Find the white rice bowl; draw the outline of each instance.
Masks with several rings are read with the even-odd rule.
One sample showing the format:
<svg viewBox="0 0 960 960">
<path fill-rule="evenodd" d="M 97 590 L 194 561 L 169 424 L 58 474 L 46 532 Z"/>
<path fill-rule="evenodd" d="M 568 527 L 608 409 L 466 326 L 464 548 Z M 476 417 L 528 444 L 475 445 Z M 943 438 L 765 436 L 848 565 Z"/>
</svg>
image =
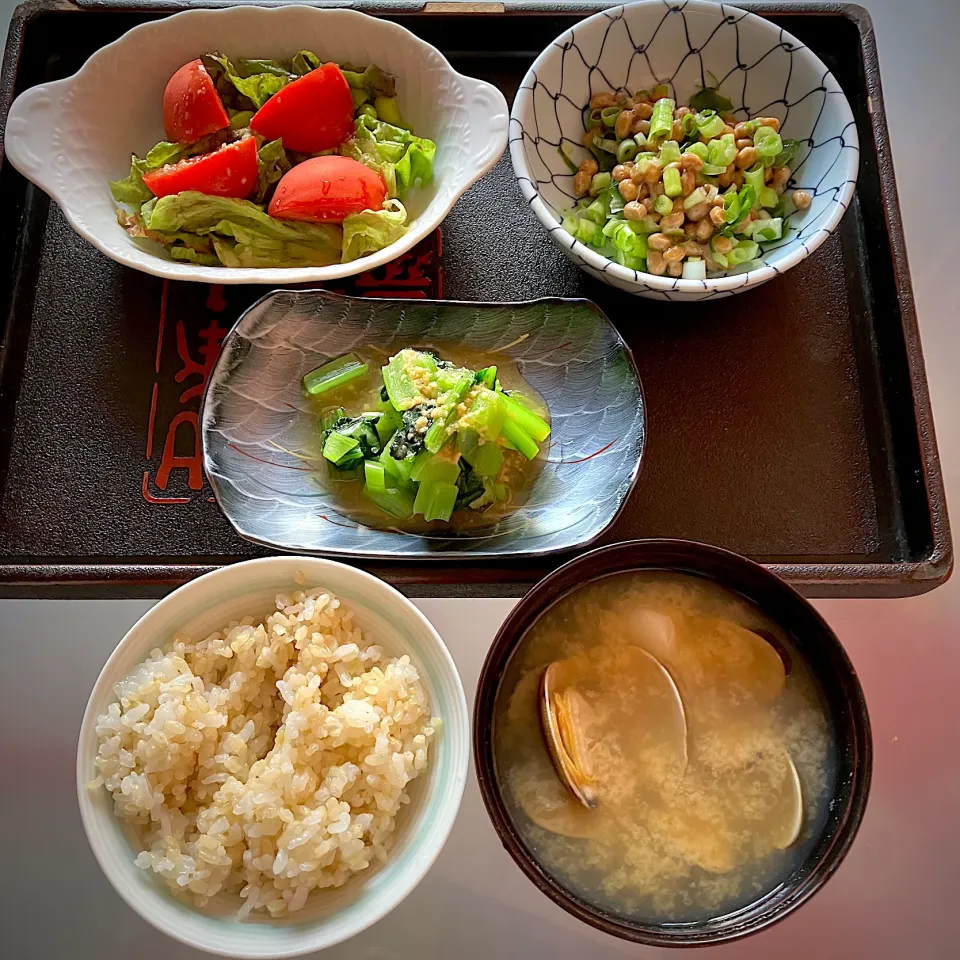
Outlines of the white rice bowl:
<svg viewBox="0 0 960 960">
<path fill-rule="evenodd" d="M 83 819 L 95 854 L 117 890 L 139 913 L 169 934 L 200 948 L 236 956 L 288 956 L 322 948 L 349 937 L 391 910 L 420 880 L 446 839 L 462 794 L 468 755 L 465 698 L 443 642 L 411 603 L 375 578 L 344 565 L 313 558 L 274 557 L 228 567 L 188 584 L 149 611 L 112 654 L 87 705 L 78 754 L 78 791 Z"/>
</svg>

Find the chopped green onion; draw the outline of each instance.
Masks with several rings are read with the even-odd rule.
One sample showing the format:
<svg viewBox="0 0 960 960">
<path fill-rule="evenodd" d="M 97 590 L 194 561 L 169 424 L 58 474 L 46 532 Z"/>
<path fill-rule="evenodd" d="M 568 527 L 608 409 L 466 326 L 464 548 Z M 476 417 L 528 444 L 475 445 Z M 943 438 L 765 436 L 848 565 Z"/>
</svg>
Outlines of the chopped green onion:
<svg viewBox="0 0 960 960">
<path fill-rule="evenodd" d="M 604 126 L 613 128 L 615 126 L 617 118 L 623 109 L 619 106 L 612 106 L 600 110 L 600 114 L 601 120 Z"/>
<path fill-rule="evenodd" d="M 634 100 L 639 101 L 649 101 L 653 99 L 652 95 L 650 91 L 646 89 L 641 89 L 634 94 Z"/>
<path fill-rule="evenodd" d="M 723 269 L 727 269 L 729 266 L 729 262 L 726 255 L 714 251 L 712 255 L 714 262 Z"/>
<path fill-rule="evenodd" d="M 570 214 L 568 214 L 563 217 L 562 224 L 563 229 L 572 236 L 576 237 L 578 226 L 578 218 Z"/>
<path fill-rule="evenodd" d="M 350 456 L 355 450 L 359 452 L 359 441 L 353 437 L 346 436 L 336 432 L 331 432 L 327 436 L 322 449 L 323 457 L 338 466 L 348 459 L 354 459 Z"/>
<path fill-rule="evenodd" d="M 727 170 L 726 166 L 714 165 L 709 163 L 705 163 L 701 171 L 703 175 L 716 177 L 721 175 Z"/>
<path fill-rule="evenodd" d="M 759 246 L 756 242 L 749 240 L 741 240 L 736 247 L 727 254 L 727 258 L 731 266 L 738 266 L 754 259 L 759 255 Z"/>
<path fill-rule="evenodd" d="M 377 493 L 382 493 L 386 488 L 386 471 L 382 464 L 376 461 L 366 460 L 364 463 L 364 472 L 367 488 Z"/>
<path fill-rule="evenodd" d="M 612 240 L 615 250 L 615 259 L 619 264 L 635 269 L 641 269 L 637 265 L 647 257 L 647 239 L 648 233 L 642 224 L 639 229 L 635 229 L 635 224 L 641 224 L 641 221 L 611 220 L 604 228 L 604 234 Z M 537 440 L 543 439 L 537 432 L 542 432 L 543 420 L 536 430 L 527 423 L 522 424 L 527 431 Z"/>
<path fill-rule="evenodd" d="M 596 196 L 602 190 L 611 184 L 612 180 L 611 174 L 607 172 L 599 172 L 592 176 L 590 191 L 591 196 Z"/>
<path fill-rule="evenodd" d="M 725 167 L 734 161 L 737 152 L 734 134 L 725 134 L 712 140 L 708 146 L 708 162 L 712 165 Z"/>
<path fill-rule="evenodd" d="M 677 163 L 681 158 L 681 153 L 677 141 L 667 140 L 661 146 L 659 156 L 659 162 L 664 166 L 670 163 Z"/>
<path fill-rule="evenodd" d="M 664 191 L 667 196 L 673 198 L 680 196 L 682 192 L 682 187 L 680 173 L 678 168 L 674 166 L 668 166 L 663 171 L 663 177 Z"/>
<path fill-rule="evenodd" d="M 753 228 L 751 235 L 752 239 L 759 242 L 771 242 L 782 238 L 782 226 L 783 222 L 781 218 L 773 218 L 765 220 L 760 220 L 752 222 Z"/>
<path fill-rule="evenodd" d="M 682 274 L 682 278 L 692 280 L 706 280 L 706 265 L 704 260 L 700 258 L 687 258 L 683 263 Z"/>
<path fill-rule="evenodd" d="M 654 199 L 654 210 L 662 216 L 667 216 L 672 212 L 673 206 L 673 202 L 668 196 L 661 194 Z"/>
<path fill-rule="evenodd" d="M 738 192 L 731 190 L 724 194 L 724 203 L 725 221 L 728 226 L 734 226 L 740 223 L 748 216 L 755 201 L 755 193 L 752 186 L 746 185 Z"/>
<path fill-rule="evenodd" d="M 616 215 L 622 213 L 625 206 L 625 201 L 618 188 L 618 184 L 613 183 L 598 195 L 606 203 L 608 211 L 608 218 Z"/>
<path fill-rule="evenodd" d="M 781 201 L 773 187 L 763 186 L 759 193 L 759 197 L 760 205 L 767 209 L 775 209 Z"/>
<path fill-rule="evenodd" d="M 652 97 L 657 100 L 669 97 L 670 91 L 668 84 L 658 84 L 653 88 Z M 671 107 L 671 114 L 672 112 L 675 107 Z"/>
<path fill-rule="evenodd" d="M 746 121 L 746 125 L 747 135 L 752 137 L 760 126 L 759 120 L 750 120 Z"/>
<path fill-rule="evenodd" d="M 329 362 L 307 373 L 302 379 L 302 386 L 305 393 L 311 396 L 318 396 L 366 374 L 369 368 L 356 354 L 350 353 Z"/>
<path fill-rule="evenodd" d="M 647 135 L 648 141 L 658 141 L 671 135 L 673 127 L 673 115 L 676 106 L 674 100 L 665 97 L 660 99 L 654 104 L 653 111 L 650 121 L 650 129 Z"/>
<path fill-rule="evenodd" d="M 764 168 L 762 164 L 758 162 L 744 172 L 744 177 L 745 183 L 753 188 L 755 195 L 759 198 L 764 188 Z"/>
<path fill-rule="evenodd" d="M 586 125 L 587 131 L 602 126 L 601 111 L 599 110 L 594 110 L 590 112 Z"/>
<path fill-rule="evenodd" d="M 783 150 L 783 145 L 782 140 L 778 133 L 772 127 L 760 126 L 754 135 L 754 146 L 760 159 L 768 159 L 772 162 Z"/>
<path fill-rule="evenodd" d="M 387 513 L 398 519 L 407 519 L 413 515 L 414 499 L 412 492 L 401 488 L 388 488 L 380 492 L 372 490 L 369 486 L 365 486 L 363 490 L 364 496 Z"/>
<path fill-rule="evenodd" d="M 532 461 L 539 453 L 539 448 L 536 443 L 522 428 L 517 422 L 508 417 L 503 424 L 501 436 L 527 459 Z"/>
<path fill-rule="evenodd" d="M 684 149 L 684 153 L 694 154 L 699 157 L 702 161 L 706 162 L 708 160 L 709 152 L 709 148 L 707 144 L 698 141 L 687 145 Z M 685 116 L 693 116 L 689 114 Z"/>
<path fill-rule="evenodd" d="M 609 214 L 609 204 L 606 197 L 598 195 L 596 199 L 587 206 L 582 215 L 597 224 L 602 226 L 605 222 Z"/>
<path fill-rule="evenodd" d="M 585 244 L 597 246 L 602 246 L 604 241 L 602 230 L 599 224 L 585 218 L 579 218 L 577 226 L 576 239 Z"/>
<path fill-rule="evenodd" d="M 687 113 L 681 119 L 681 129 L 685 138 L 689 139 L 694 137 L 697 129 L 696 124 L 696 115 L 693 113 Z"/>
<path fill-rule="evenodd" d="M 639 151 L 639 147 L 635 139 L 631 138 L 627 138 L 620 142 L 617 152 L 617 161 L 621 164 L 634 159 Z"/>
<path fill-rule="evenodd" d="M 722 118 L 714 110 L 710 109 L 696 114 L 696 129 L 701 136 L 710 139 L 719 136 L 723 131 L 725 124 Z"/>
<path fill-rule="evenodd" d="M 684 199 L 683 207 L 685 211 L 689 210 L 695 206 L 707 200 L 707 192 L 702 186 L 696 188 L 689 196 Z"/>
<path fill-rule="evenodd" d="M 563 160 L 567 168 L 571 174 L 577 174 L 579 167 L 568 157 L 561 144 L 561 146 L 558 146 L 557 151 Z"/>
<path fill-rule="evenodd" d="M 606 139 L 600 139 L 595 141 L 595 145 L 602 151 L 613 155 L 617 154 L 618 144 L 617 140 Z"/>
</svg>

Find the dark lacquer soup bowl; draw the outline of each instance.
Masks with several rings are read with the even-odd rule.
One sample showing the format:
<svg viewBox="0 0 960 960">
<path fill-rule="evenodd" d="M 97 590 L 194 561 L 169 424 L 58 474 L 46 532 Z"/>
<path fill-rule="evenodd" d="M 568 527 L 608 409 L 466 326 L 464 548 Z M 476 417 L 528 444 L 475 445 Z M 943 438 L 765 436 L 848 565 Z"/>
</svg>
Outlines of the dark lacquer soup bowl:
<svg viewBox="0 0 960 960">
<path fill-rule="evenodd" d="M 483 800 L 501 842 L 525 874 L 545 894 L 575 917 L 605 932 L 631 941 L 658 946 L 697 946 L 725 942 L 751 935 L 782 919 L 820 889 L 841 863 L 852 843 L 864 815 L 871 779 L 872 745 L 867 707 L 857 675 L 837 636 L 811 604 L 766 568 L 728 551 L 695 542 L 661 539 L 615 544 L 587 552 L 546 577 L 517 604 L 500 629 L 487 656 L 480 675 L 474 713 L 474 758 Z M 682 913 L 651 916 L 642 909 L 622 910 L 574 883 L 544 855 L 546 847 L 536 839 L 541 824 L 525 814 L 515 801 L 497 723 L 508 723 L 499 695 L 506 701 L 522 688 L 516 679 L 532 627 L 541 622 L 566 624 L 557 618 L 565 599 L 616 575 L 638 572 L 647 578 L 659 571 L 696 578 L 708 589 L 723 593 L 774 626 L 782 641 L 778 649 L 787 679 L 801 672 L 812 680 L 830 741 L 830 773 L 821 782 L 817 801 L 819 813 L 808 816 L 797 789 L 799 810 L 793 858 L 778 876 L 733 906 L 693 917 Z M 537 692 L 529 695 L 542 705 L 543 678 Z"/>
</svg>

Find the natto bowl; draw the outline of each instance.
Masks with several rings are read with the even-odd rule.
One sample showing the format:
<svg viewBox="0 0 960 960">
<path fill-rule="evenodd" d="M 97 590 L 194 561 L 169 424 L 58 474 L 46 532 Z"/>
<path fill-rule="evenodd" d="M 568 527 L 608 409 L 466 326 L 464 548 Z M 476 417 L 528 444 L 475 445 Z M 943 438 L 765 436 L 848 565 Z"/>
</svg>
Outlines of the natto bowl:
<svg viewBox="0 0 960 960">
<path fill-rule="evenodd" d="M 562 566 L 540 582 L 513 608 L 494 640 L 481 670 L 475 703 L 473 733 L 474 761 L 484 804 L 504 847 L 531 881 L 562 908 L 595 928 L 624 939 L 653 946 L 682 947 L 718 944 L 752 935 L 783 919 L 818 891 L 836 870 L 852 844 L 864 814 L 871 780 L 872 744 L 867 708 L 857 675 L 837 636 L 809 602 L 763 566 L 720 548 L 685 540 L 657 539 L 621 543 L 595 549 Z M 810 668 L 818 684 L 836 740 L 836 771 L 826 819 L 804 858 L 776 887 L 746 906 L 714 919 L 692 922 L 664 923 L 632 922 L 610 914 L 572 893 L 538 861 L 536 855 L 517 829 L 505 802 L 493 751 L 494 704 L 509 661 L 537 620 L 562 597 L 590 582 L 619 572 L 655 570 L 682 573 L 704 578 L 744 597 L 783 629 Z"/>
<path fill-rule="evenodd" d="M 811 255 L 837 226 L 853 198 L 860 149 L 853 114 L 839 83 L 813 51 L 773 22 L 732 6 L 700 0 L 646 0 L 600 11 L 563 33 L 540 54 L 522 81 L 511 110 L 509 140 L 511 159 L 522 193 L 551 240 L 584 271 L 610 285 L 635 295 L 670 300 L 698 300 L 736 293 L 772 279 Z M 737 119 L 769 115 L 780 120 L 782 136 L 802 141 L 792 168 L 792 185 L 809 190 L 814 198 L 808 210 L 790 213 L 783 239 L 763 247 L 761 266 L 697 280 L 656 276 L 620 265 L 573 238 L 561 225 L 562 216 L 576 203 L 572 176 L 559 152 L 560 145 L 577 162 L 589 156 L 581 142 L 584 131 L 581 111 L 594 94 L 623 87 L 632 92 L 665 83 L 680 106 L 704 86 L 715 86 L 732 102 Z"/>
</svg>

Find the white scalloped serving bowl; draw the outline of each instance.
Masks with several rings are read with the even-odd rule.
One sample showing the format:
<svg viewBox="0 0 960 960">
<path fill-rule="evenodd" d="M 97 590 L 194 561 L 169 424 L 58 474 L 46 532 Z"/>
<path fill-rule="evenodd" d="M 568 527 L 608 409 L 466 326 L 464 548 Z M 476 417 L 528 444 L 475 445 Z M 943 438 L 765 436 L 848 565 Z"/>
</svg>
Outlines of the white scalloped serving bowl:
<svg viewBox="0 0 960 960">
<path fill-rule="evenodd" d="M 13 166 L 57 201 L 73 228 L 112 260 L 147 273 L 171 279 L 230 284 L 248 283 L 279 284 L 326 281 L 371 270 L 403 254 L 436 228 L 468 187 L 493 167 L 506 148 L 507 102 L 493 85 L 458 74 L 440 52 L 399 25 L 346 9 L 241 6 L 189 11 L 137 26 L 93 55 L 76 75 L 25 90 L 10 107 L 4 149 Z M 210 50 L 261 58 L 285 58 L 302 49 L 311 49 L 324 60 L 376 64 L 397 76 L 399 107 L 416 132 L 437 142 L 433 182 L 409 201 L 411 227 L 401 239 L 372 255 L 345 264 L 289 268 L 229 268 L 197 266 L 168 259 L 159 246 L 137 244 L 119 225 L 107 181 L 127 175 L 132 151 L 141 155 L 164 136 L 160 107 L 165 83 L 178 67 Z"/>
<path fill-rule="evenodd" d="M 793 36 L 766 19 L 731 6 L 697 0 L 646 0 L 596 13 L 557 38 L 534 62 L 517 92 L 510 118 L 510 157 L 523 194 L 556 245 L 583 270 L 606 283 L 631 294 L 659 299 L 690 301 L 729 295 L 771 280 L 813 253 L 837 226 L 853 197 L 859 161 L 858 137 L 852 111 L 836 79 L 818 57 Z M 614 88 L 649 89 L 658 83 L 668 83 L 679 104 L 687 101 L 701 87 L 714 84 L 735 104 L 737 116 L 776 116 L 784 136 L 803 141 L 794 167 L 792 185 L 810 190 L 815 195 L 810 209 L 790 215 L 790 231 L 781 242 L 765 246 L 763 267 L 701 281 L 660 277 L 623 267 L 574 239 L 561 226 L 562 215 L 575 203 L 571 176 L 557 150 L 561 142 L 572 156 L 583 157 L 581 108 L 596 93 Z"/>
<path fill-rule="evenodd" d="M 452 828 L 463 796 L 469 761 L 469 711 L 456 666 L 440 635 L 412 602 L 378 578 L 343 563 L 311 557 L 281 556 L 246 561 L 215 570 L 182 586 L 156 604 L 122 638 L 104 666 L 90 695 L 81 725 L 77 754 L 77 791 L 82 822 L 95 857 L 118 894 L 146 921 L 189 946 L 231 957 L 256 958 L 288 957 L 320 950 L 350 938 L 389 913 L 416 887 L 438 856 Z M 174 897 L 158 879 L 134 865 L 136 837 L 114 814 L 111 800 L 105 788 L 92 791 L 87 786 L 95 775 L 94 758 L 97 752 L 96 719 L 114 699 L 114 685 L 126 676 L 155 648 L 168 643 L 177 632 L 200 638 L 245 615 L 263 616 L 275 608 L 275 595 L 295 591 L 299 582 L 328 589 L 353 608 L 357 623 L 391 656 L 409 655 L 418 668 L 434 713 L 443 720 L 431 750 L 428 773 L 411 784 L 409 804 L 402 809 L 397 822 L 397 840 L 385 864 L 355 876 L 342 887 L 314 892 L 303 909 L 281 920 L 256 915 L 244 922 L 236 916 L 240 898 L 220 894 L 202 911 Z"/>
</svg>

